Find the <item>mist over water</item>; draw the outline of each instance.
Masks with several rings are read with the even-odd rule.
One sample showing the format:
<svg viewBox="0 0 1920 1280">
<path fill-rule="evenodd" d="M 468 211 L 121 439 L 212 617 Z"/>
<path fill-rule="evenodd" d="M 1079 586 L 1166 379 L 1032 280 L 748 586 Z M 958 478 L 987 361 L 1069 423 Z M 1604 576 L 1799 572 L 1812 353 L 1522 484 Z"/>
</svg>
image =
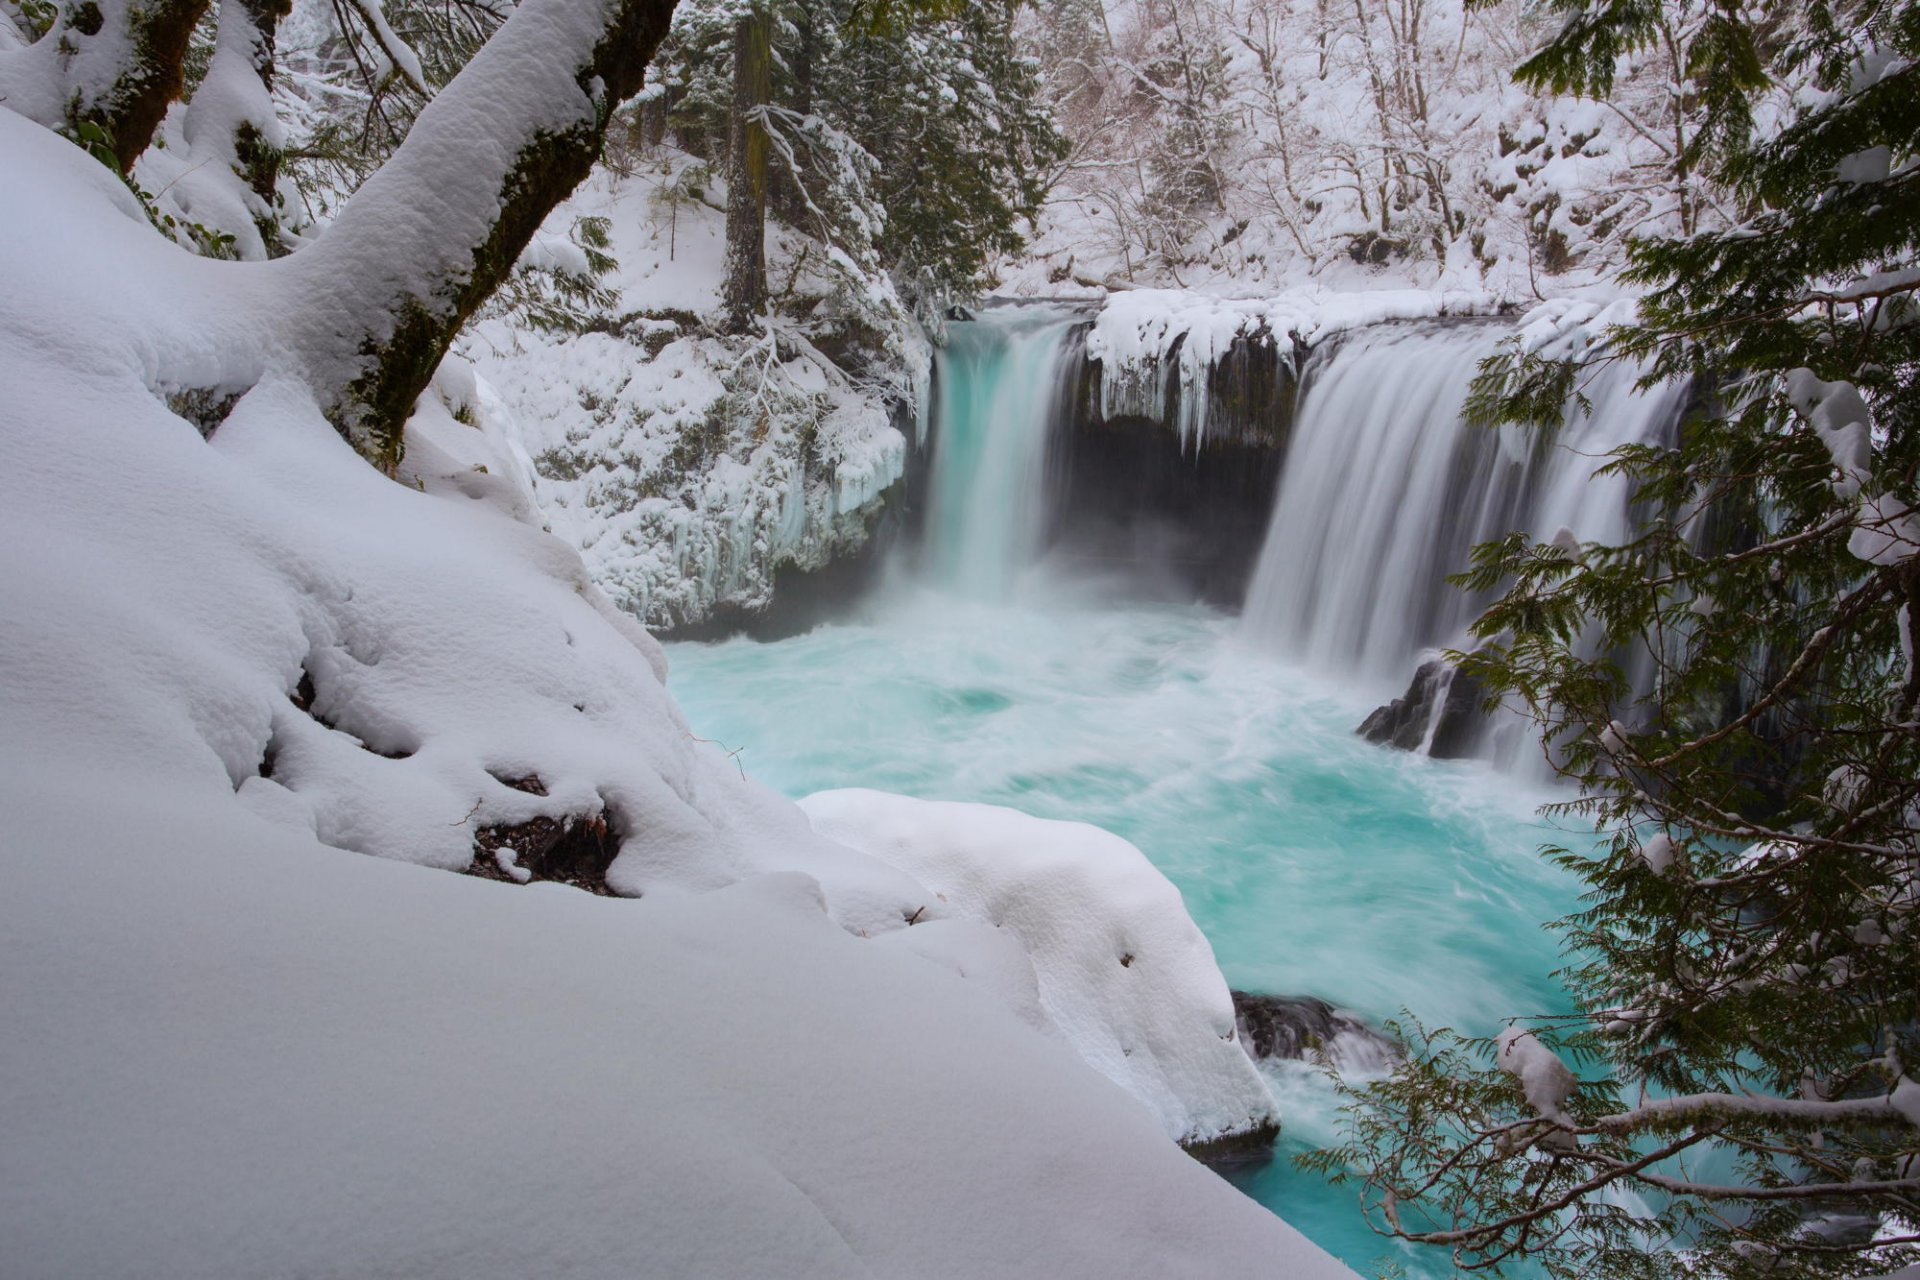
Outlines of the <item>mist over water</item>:
<svg viewBox="0 0 1920 1280">
<path fill-rule="evenodd" d="M 1475 537 L 1501 482 L 1531 471 L 1539 491 L 1508 508 L 1545 520 L 1619 505 L 1560 483 L 1555 462 L 1518 457 L 1497 439 L 1463 442 L 1446 398 L 1464 393 L 1460 336 L 1400 334 L 1355 344 L 1371 360 L 1317 425 L 1305 406 L 1250 618 L 1142 595 L 1133 581 L 1044 555 L 1046 442 L 1073 313 L 1039 308 L 960 325 L 943 359 L 928 540 L 854 616 L 787 641 L 672 645 L 672 690 L 699 732 L 735 750 L 747 771 L 790 796 L 855 784 L 929 798 L 1006 804 L 1044 817 L 1089 821 L 1134 841 L 1179 888 L 1233 987 L 1322 998 L 1380 1022 L 1406 1011 L 1427 1025 L 1491 1035 L 1507 1017 L 1565 1010 L 1557 937 L 1541 926 L 1575 909 L 1577 885 L 1537 856 L 1540 844 L 1592 838 L 1551 828 L 1535 812 L 1548 790 L 1484 762 L 1444 763 L 1373 746 L 1354 736 L 1354 725 L 1406 682 L 1399 655 L 1434 641 L 1421 633 L 1458 620 L 1413 559 L 1442 539 Z M 1359 1220 L 1353 1193 L 1294 1171 L 1289 1156 L 1336 1140 L 1333 1090 L 1314 1070 L 1288 1063 L 1269 1068 L 1285 1124 L 1275 1163 L 1233 1180 L 1364 1274 L 1388 1258 L 1412 1276 L 1447 1274 L 1445 1254 L 1390 1245 Z M 1286 499 L 1316 449 L 1329 470 L 1294 499 L 1334 520 L 1317 542 L 1287 527 Z M 1447 527 L 1405 538 L 1345 509 L 1370 494 L 1411 521 L 1430 518 Z M 1450 363 L 1390 380 L 1392 346 L 1405 341 Z M 1383 582 L 1418 602 L 1374 598 Z M 1483 500 L 1463 508 L 1462 484 Z"/>
</svg>

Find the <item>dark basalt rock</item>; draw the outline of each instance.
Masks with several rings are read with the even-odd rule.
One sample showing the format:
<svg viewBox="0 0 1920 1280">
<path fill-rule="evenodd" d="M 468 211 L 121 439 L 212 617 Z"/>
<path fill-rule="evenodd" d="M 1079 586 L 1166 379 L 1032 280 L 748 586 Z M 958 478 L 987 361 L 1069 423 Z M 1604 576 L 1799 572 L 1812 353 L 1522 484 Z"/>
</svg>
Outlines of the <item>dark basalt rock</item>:
<svg viewBox="0 0 1920 1280">
<path fill-rule="evenodd" d="M 1168 377 L 1166 398 L 1155 416 L 1104 415 L 1101 408 L 1103 368 L 1077 351 L 1067 357 L 1079 363 L 1064 381 L 1049 463 L 1054 520 L 1049 539 L 1056 558 L 1081 563 L 1090 571 L 1156 576 L 1171 587 L 1169 594 L 1235 608 L 1242 603 L 1265 536 L 1295 415 L 1295 352 L 1264 332 L 1235 339 L 1200 387 L 1190 392 Z M 1182 440 L 1178 430 L 1183 394 L 1207 397 L 1207 428 L 1201 440 Z M 1167 360 L 1178 360 L 1178 343 Z"/>
<path fill-rule="evenodd" d="M 1224 1172 L 1253 1169 L 1270 1163 L 1274 1157 L 1274 1147 L 1280 1132 L 1278 1125 L 1270 1122 L 1251 1129 L 1221 1136 L 1201 1142 L 1182 1143 L 1182 1149 L 1199 1161 L 1218 1171 Z"/>
<path fill-rule="evenodd" d="M 1394 1042 L 1357 1016 L 1314 997 L 1269 995 L 1232 991 L 1238 1037 L 1249 1055 L 1255 1058 L 1305 1061 L 1344 1070 L 1379 1071 L 1397 1060 L 1400 1052 Z"/>
<path fill-rule="evenodd" d="M 1316 998 L 1254 994 L 1235 990 L 1231 994 L 1236 1014 L 1236 1037 L 1252 1059 L 1294 1060 L 1330 1065 L 1339 1070 L 1382 1071 L 1399 1058 L 1398 1047 L 1358 1017 Z M 1206 1141 L 1181 1144 L 1190 1155 L 1230 1178 L 1272 1162 L 1280 1127 L 1269 1123 L 1241 1132 L 1223 1135 Z"/>
<path fill-rule="evenodd" d="M 1431 738 L 1428 754 L 1437 759 L 1455 759 L 1472 755 L 1485 717 L 1480 707 L 1485 693 L 1478 679 L 1460 672 L 1444 658 L 1437 656 L 1422 662 L 1415 672 L 1406 694 L 1373 711 L 1355 731 L 1369 741 L 1402 750 L 1417 751 Z"/>
<path fill-rule="evenodd" d="M 530 881 L 554 881 L 571 885 L 600 896 L 616 896 L 606 883 L 606 873 L 619 850 L 621 839 L 615 823 L 605 814 L 535 818 L 523 823 L 484 827 L 475 833 L 474 856 L 467 874 L 510 883 L 521 882 L 501 864 L 500 851 L 510 850 L 510 860 L 530 874 Z"/>
</svg>

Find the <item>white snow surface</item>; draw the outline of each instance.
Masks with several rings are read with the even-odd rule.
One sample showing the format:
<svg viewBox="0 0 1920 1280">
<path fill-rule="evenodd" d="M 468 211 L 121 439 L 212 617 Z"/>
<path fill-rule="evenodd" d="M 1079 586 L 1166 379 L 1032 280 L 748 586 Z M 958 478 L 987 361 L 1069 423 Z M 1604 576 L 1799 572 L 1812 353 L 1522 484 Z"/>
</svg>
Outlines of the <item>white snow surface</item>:
<svg viewBox="0 0 1920 1280">
<path fill-rule="evenodd" d="M 1851 383 L 1824 381 L 1805 368 L 1789 372 L 1785 387 L 1795 408 L 1810 424 L 1834 461 L 1835 477 L 1831 483 L 1837 495 L 1849 499 L 1857 497 L 1870 476 L 1872 453 L 1871 433 L 1872 419 L 1867 403 Z"/>
<path fill-rule="evenodd" d="M 524 460 L 472 371 L 450 364 L 409 426 L 411 463 L 398 484 L 362 462 L 325 423 L 302 380 L 298 291 L 320 264 L 206 262 L 159 237 L 104 168 L 54 135 L 0 110 L 0 308 L 0 533 L 11 553 L 0 561 L 0 975 L 0 1226 L 9 1277 L 893 1275 L 1350 1275 L 1344 1268 L 1174 1148 L 1149 1112 L 1036 1027 L 1038 1004 L 1004 939 L 947 911 L 914 876 L 815 835 L 800 810 L 754 784 L 688 727 L 663 688 L 659 648 L 590 583 L 576 552 L 531 524 Z M 639 902 L 462 878 L 478 826 L 592 813 L 625 835 L 607 881 Z M 167 408 L 169 393 L 200 386 L 244 393 L 210 439 Z M 545 797 L 505 785 L 534 774 Z M 290 697 L 306 673 L 311 708 Z"/>
<path fill-rule="evenodd" d="M 1849 552 L 1857 558 L 1879 566 L 1900 564 L 1920 554 L 1920 512 L 1890 493 L 1862 498 L 1854 529 L 1849 540 Z"/>
<path fill-rule="evenodd" d="M 1527 1102 L 1543 1118 L 1559 1122 L 1566 1121 L 1565 1104 L 1577 1086 L 1577 1079 L 1556 1052 L 1540 1041 L 1532 1030 L 1517 1026 L 1507 1026 L 1496 1036 L 1496 1059 L 1499 1067 L 1519 1080 Z"/>
<path fill-rule="evenodd" d="M 1143 1110 L 997 1005 L 919 959 L 835 929 L 804 876 L 767 876 L 715 894 L 622 901 L 487 883 L 337 852 L 212 798 L 50 755 L 40 764 L 9 755 L 0 958 L 8 985 L 0 1059 L 10 1084 L 0 1118 L 0 1225 L 10 1278 L 457 1277 L 1226 1276 L 1338 1280 L 1351 1274 L 1167 1142 Z"/>
<path fill-rule="evenodd" d="M 865 789 L 843 789 L 813 794 L 800 802 L 817 832 L 911 873 L 956 915 L 1008 932 L 1023 944 L 1037 977 L 1039 1005 L 1085 1060 L 1150 1106 L 1171 1138 L 1202 1141 L 1278 1122 L 1273 1098 L 1262 1076 L 1237 1041 L 1231 997 L 1208 942 L 1186 912 L 1178 890 L 1129 841 L 1087 824 L 1042 819 L 995 805 L 922 800 Z"/>
</svg>

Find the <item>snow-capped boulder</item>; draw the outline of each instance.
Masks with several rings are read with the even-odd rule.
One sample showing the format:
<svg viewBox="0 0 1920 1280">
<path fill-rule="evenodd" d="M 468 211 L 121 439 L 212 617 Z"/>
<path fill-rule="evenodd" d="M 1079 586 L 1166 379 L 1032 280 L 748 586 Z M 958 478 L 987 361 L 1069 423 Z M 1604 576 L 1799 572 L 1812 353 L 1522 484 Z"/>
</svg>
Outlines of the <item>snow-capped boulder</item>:
<svg viewBox="0 0 1920 1280">
<path fill-rule="evenodd" d="M 1040 1008 L 1086 1061 L 1147 1104 L 1170 1137 L 1190 1144 L 1271 1130 L 1279 1123 L 1271 1092 L 1237 1041 L 1233 1001 L 1206 939 L 1187 913 L 1178 890 L 1130 842 L 1089 824 L 1041 819 L 1001 806 L 920 800 L 862 788 L 819 792 L 801 801 L 817 832 L 909 873 L 926 885 L 954 915 L 1002 928 L 1022 941 L 1036 973 Z"/>
</svg>

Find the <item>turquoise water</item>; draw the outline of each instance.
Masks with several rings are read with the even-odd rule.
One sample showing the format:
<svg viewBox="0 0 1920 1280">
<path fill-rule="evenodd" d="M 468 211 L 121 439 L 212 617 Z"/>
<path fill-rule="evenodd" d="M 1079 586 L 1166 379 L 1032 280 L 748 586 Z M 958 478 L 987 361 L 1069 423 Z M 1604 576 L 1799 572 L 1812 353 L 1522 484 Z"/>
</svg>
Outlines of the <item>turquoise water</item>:
<svg viewBox="0 0 1920 1280">
<path fill-rule="evenodd" d="M 1039 815 L 1092 821 L 1135 841 L 1180 889 L 1234 987 L 1319 996 L 1381 1021 L 1405 1008 L 1426 1022 L 1486 1035 L 1508 1016 L 1563 1009 L 1557 940 L 1540 926 L 1574 907 L 1574 884 L 1536 857 L 1537 845 L 1556 836 L 1533 811 L 1545 794 L 1478 765 L 1441 763 L 1369 746 L 1351 733 L 1382 691 L 1340 687 L 1251 651 L 1235 639 L 1233 619 L 1198 607 L 1129 603 L 1032 572 L 993 602 L 897 583 L 860 617 L 785 641 L 671 645 L 671 688 L 700 734 L 723 742 L 757 778 L 795 797 L 825 788 L 860 784 L 924 797 L 1009 804 Z M 1446 1274 L 1445 1254 L 1405 1250 L 1373 1234 L 1359 1218 L 1352 1194 L 1295 1171 L 1286 1156 L 1333 1140 L 1332 1092 L 1312 1072 L 1278 1067 L 1271 1074 L 1286 1120 L 1280 1160 L 1237 1181 L 1252 1195 L 1365 1274 L 1389 1260 L 1413 1276 Z"/>
</svg>

